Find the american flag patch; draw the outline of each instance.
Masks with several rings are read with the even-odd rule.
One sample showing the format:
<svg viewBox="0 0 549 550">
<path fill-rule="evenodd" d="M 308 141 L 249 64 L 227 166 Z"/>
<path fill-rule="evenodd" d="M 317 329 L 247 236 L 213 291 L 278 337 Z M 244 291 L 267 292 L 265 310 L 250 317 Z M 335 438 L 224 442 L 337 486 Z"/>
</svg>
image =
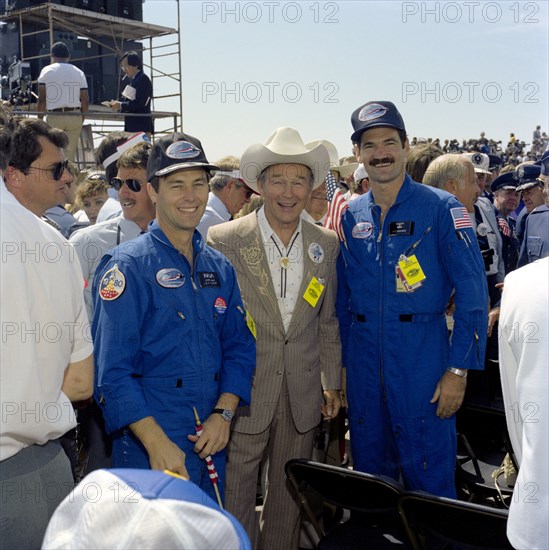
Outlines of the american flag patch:
<svg viewBox="0 0 549 550">
<path fill-rule="evenodd" d="M 467 211 L 465 207 L 457 207 L 450 210 L 453 221 L 455 229 L 472 228 L 471 220 Z"/>
<path fill-rule="evenodd" d="M 503 217 L 498 215 L 497 219 L 498 223 L 498 226 L 502 234 L 507 237 L 510 237 L 512 233 L 509 223 Z"/>
</svg>

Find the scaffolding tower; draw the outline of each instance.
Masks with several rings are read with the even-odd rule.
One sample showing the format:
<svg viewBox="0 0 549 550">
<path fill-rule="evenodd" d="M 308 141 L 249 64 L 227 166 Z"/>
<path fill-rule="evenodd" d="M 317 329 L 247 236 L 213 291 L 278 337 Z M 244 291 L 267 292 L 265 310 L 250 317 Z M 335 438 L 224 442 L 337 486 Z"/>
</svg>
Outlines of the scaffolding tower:
<svg viewBox="0 0 549 550">
<path fill-rule="evenodd" d="M 141 41 L 144 70 L 149 74 L 155 92 L 152 102 L 152 117 L 156 123 L 155 135 L 183 130 L 183 115 L 181 69 L 180 15 L 180 0 L 175 0 L 177 12 L 177 28 L 170 28 L 116 16 L 53 3 L 47 3 L 10 11 L 0 16 L 0 22 L 6 25 L 5 30 L 19 28 L 20 60 L 23 64 L 34 59 L 50 58 L 49 52 L 54 40 L 54 31 L 67 31 L 100 46 L 103 53 L 93 56 L 71 56 L 71 62 L 78 66 L 78 62 L 114 56 L 118 59 L 123 52 L 128 41 Z M 78 161 L 80 165 L 89 163 L 89 156 L 85 153 L 109 131 L 122 128 L 125 114 L 114 112 L 109 108 L 99 104 L 90 103 L 85 127 L 90 135 L 83 131 Z M 47 53 L 36 55 L 26 51 L 26 38 L 39 34 L 47 36 Z M 31 116 L 38 114 L 35 102 L 31 101 L 24 105 L 15 107 L 14 113 Z M 115 99 L 120 96 L 120 79 L 117 78 L 116 97 L 103 99 Z M 32 24 L 37 30 L 25 32 L 26 24 Z M 169 65 L 168 70 L 160 68 L 160 63 L 165 67 Z M 29 86 L 36 86 L 36 81 L 31 81 Z M 178 111 L 173 111 L 173 105 L 177 105 Z M 164 126 L 158 128 L 159 123 Z M 172 107 L 169 111 L 166 106 Z"/>
</svg>

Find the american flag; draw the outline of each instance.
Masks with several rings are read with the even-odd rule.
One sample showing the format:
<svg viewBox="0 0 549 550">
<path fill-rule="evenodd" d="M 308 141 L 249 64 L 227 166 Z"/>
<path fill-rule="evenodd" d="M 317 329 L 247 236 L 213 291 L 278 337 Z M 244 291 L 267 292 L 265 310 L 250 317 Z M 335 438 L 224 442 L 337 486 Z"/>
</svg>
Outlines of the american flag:
<svg viewBox="0 0 549 550">
<path fill-rule="evenodd" d="M 335 179 L 329 171 L 326 180 L 326 185 L 328 206 L 327 215 L 324 224 L 326 228 L 334 230 L 341 241 L 345 241 L 345 237 L 341 223 L 342 218 L 345 212 L 348 208 L 348 203 L 344 198 Z"/>
<path fill-rule="evenodd" d="M 218 487 L 219 477 L 214 465 L 211 455 L 209 455 L 203 460 L 205 460 L 207 467 L 209 478 L 214 488 L 216 496 L 219 505 L 223 510 L 223 506 Z M 203 434 L 203 427 L 197 411 L 195 407 L 193 407 L 194 416 L 195 416 L 196 431 L 196 435 L 199 437 Z"/>
<path fill-rule="evenodd" d="M 497 219 L 498 223 L 498 226 L 502 234 L 507 237 L 510 237 L 512 232 L 509 224 L 506 219 L 499 215 L 498 215 Z"/>
<path fill-rule="evenodd" d="M 451 209 L 450 212 L 453 219 L 454 227 L 455 229 L 472 228 L 471 220 L 467 211 L 465 207 L 457 207 Z"/>
</svg>

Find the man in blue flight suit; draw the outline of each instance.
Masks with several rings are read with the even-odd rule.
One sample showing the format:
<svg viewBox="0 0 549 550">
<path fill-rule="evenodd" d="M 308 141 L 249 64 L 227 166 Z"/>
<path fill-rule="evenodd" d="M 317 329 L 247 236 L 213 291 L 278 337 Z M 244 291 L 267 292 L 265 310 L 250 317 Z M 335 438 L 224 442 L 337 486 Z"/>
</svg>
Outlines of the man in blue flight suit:
<svg viewBox="0 0 549 550">
<path fill-rule="evenodd" d="M 199 140 L 184 134 L 174 134 L 156 141 L 147 165 L 148 192 L 156 208 L 156 218 L 149 226 L 148 232 L 113 249 L 103 257 L 94 281 L 95 311 L 92 329 L 96 356 L 96 382 L 95 397 L 104 414 L 107 431 L 113 435 L 113 467 L 165 469 L 188 476 L 204 490 L 213 495 L 204 458 L 211 454 L 222 482 L 225 469 L 225 447 L 229 438 L 230 422 L 239 403 L 249 404 L 253 371 L 255 367 L 255 341 L 246 324 L 245 313 L 234 269 L 223 255 L 203 243 L 202 238 L 196 229 L 207 203 L 209 174 L 218 167 L 209 164 Z M 200 440 L 195 434 L 194 406 L 204 423 Z"/>
<path fill-rule="evenodd" d="M 537 185 L 543 189 L 544 203 L 535 207 L 528 216 L 525 227 L 524 236 L 521 246 L 518 262 L 518 268 L 533 262 L 549 255 L 549 152 L 546 152 L 542 158 L 534 165 L 525 165 L 517 169 L 517 175 L 520 177 L 521 184 L 517 190 L 528 191 Z M 528 182 L 527 180 L 532 180 L 535 176 L 536 180 Z"/>
<path fill-rule="evenodd" d="M 402 117 L 392 102 L 375 101 L 358 108 L 352 115 L 354 151 L 370 176 L 371 191 L 351 203 L 341 219 L 346 241 L 341 246 L 338 306 L 342 335 L 344 365 L 347 369 L 347 382 L 352 454 L 356 469 L 399 479 L 401 474 L 407 488 L 455 498 L 454 475 L 456 456 L 455 414 L 463 402 L 467 369 L 483 369 L 487 327 L 488 299 L 484 266 L 468 212 L 455 197 L 444 191 L 418 184 L 404 173 L 409 144 Z M 455 301 L 454 328 L 450 344 L 445 319 L 445 309 L 453 292 Z"/>
</svg>

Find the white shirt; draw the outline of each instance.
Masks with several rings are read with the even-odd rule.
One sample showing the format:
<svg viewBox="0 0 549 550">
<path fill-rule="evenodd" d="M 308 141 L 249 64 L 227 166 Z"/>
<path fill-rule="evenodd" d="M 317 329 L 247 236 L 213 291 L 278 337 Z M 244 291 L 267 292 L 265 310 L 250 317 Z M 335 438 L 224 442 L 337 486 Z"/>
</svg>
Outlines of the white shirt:
<svg viewBox="0 0 549 550">
<path fill-rule="evenodd" d="M 59 108 L 77 108 L 81 107 L 80 98 L 80 90 L 88 88 L 86 78 L 83 72 L 75 66 L 69 63 L 53 63 L 43 68 L 38 79 L 38 83 L 46 85 L 46 107 L 47 111 Z"/>
<path fill-rule="evenodd" d="M 258 211 L 257 216 L 270 273 L 284 326 L 287 332 L 290 325 L 292 316 L 298 299 L 303 277 L 303 252 L 302 224 L 300 219 L 297 227 L 289 242 L 289 246 L 285 247 L 268 222 L 264 211 L 264 205 Z M 287 258 L 287 268 L 282 267 L 281 258 Z"/>
<path fill-rule="evenodd" d="M 213 192 L 209 192 L 208 202 L 205 211 L 197 227 L 197 229 L 201 234 L 204 240 L 206 240 L 207 234 L 209 227 L 229 221 L 231 219 L 231 215 L 226 206 Z"/>
<path fill-rule="evenodd" d="M 499 361 L 507 425 L 513 449 L 520 466 L 509 511 L 507 535 L 514 548 L 527 549 L 549 549 L 549 402 L 549 257 L 536 261 L 512 272 L 505 278 L 499 322 Z"/>
<path fill-rule="evenodd" d="M 141 229 L 135 222 L 119 217 L 81 229 L 72 234 L 69 240 L 75 247 L 77 256 L 80 261 L 84 277 L 88 284 L 84 290 L 84 298 L 89 319 L 93 321 L 94 306 L 93 302 L 92 289 L 95 272 L 100 261 L 104 254 L 119 244 L 135 238 L 141 234 Z"/>
<path fill-rule="evenodd" d="M 64 374 L 68 364 L 85 360 L 92 352 L 91 336 L 82 293 L 84 283 L 81 269 L 72 245 L 55 230 L 21 205 L 5 186 L 4 181 L 0 177 L 1 237 L 3 259 L 0 268 L 1 296 L 0 301 L 2 336 L 0 359 L 0 392 L 2 412 L 0 427 L 0 460 L 5 460 L 31 444 L 43 444 L 62 435 L 76 425 L 75 413 L 69 399 L 61 390 Z"/>
</svg>

